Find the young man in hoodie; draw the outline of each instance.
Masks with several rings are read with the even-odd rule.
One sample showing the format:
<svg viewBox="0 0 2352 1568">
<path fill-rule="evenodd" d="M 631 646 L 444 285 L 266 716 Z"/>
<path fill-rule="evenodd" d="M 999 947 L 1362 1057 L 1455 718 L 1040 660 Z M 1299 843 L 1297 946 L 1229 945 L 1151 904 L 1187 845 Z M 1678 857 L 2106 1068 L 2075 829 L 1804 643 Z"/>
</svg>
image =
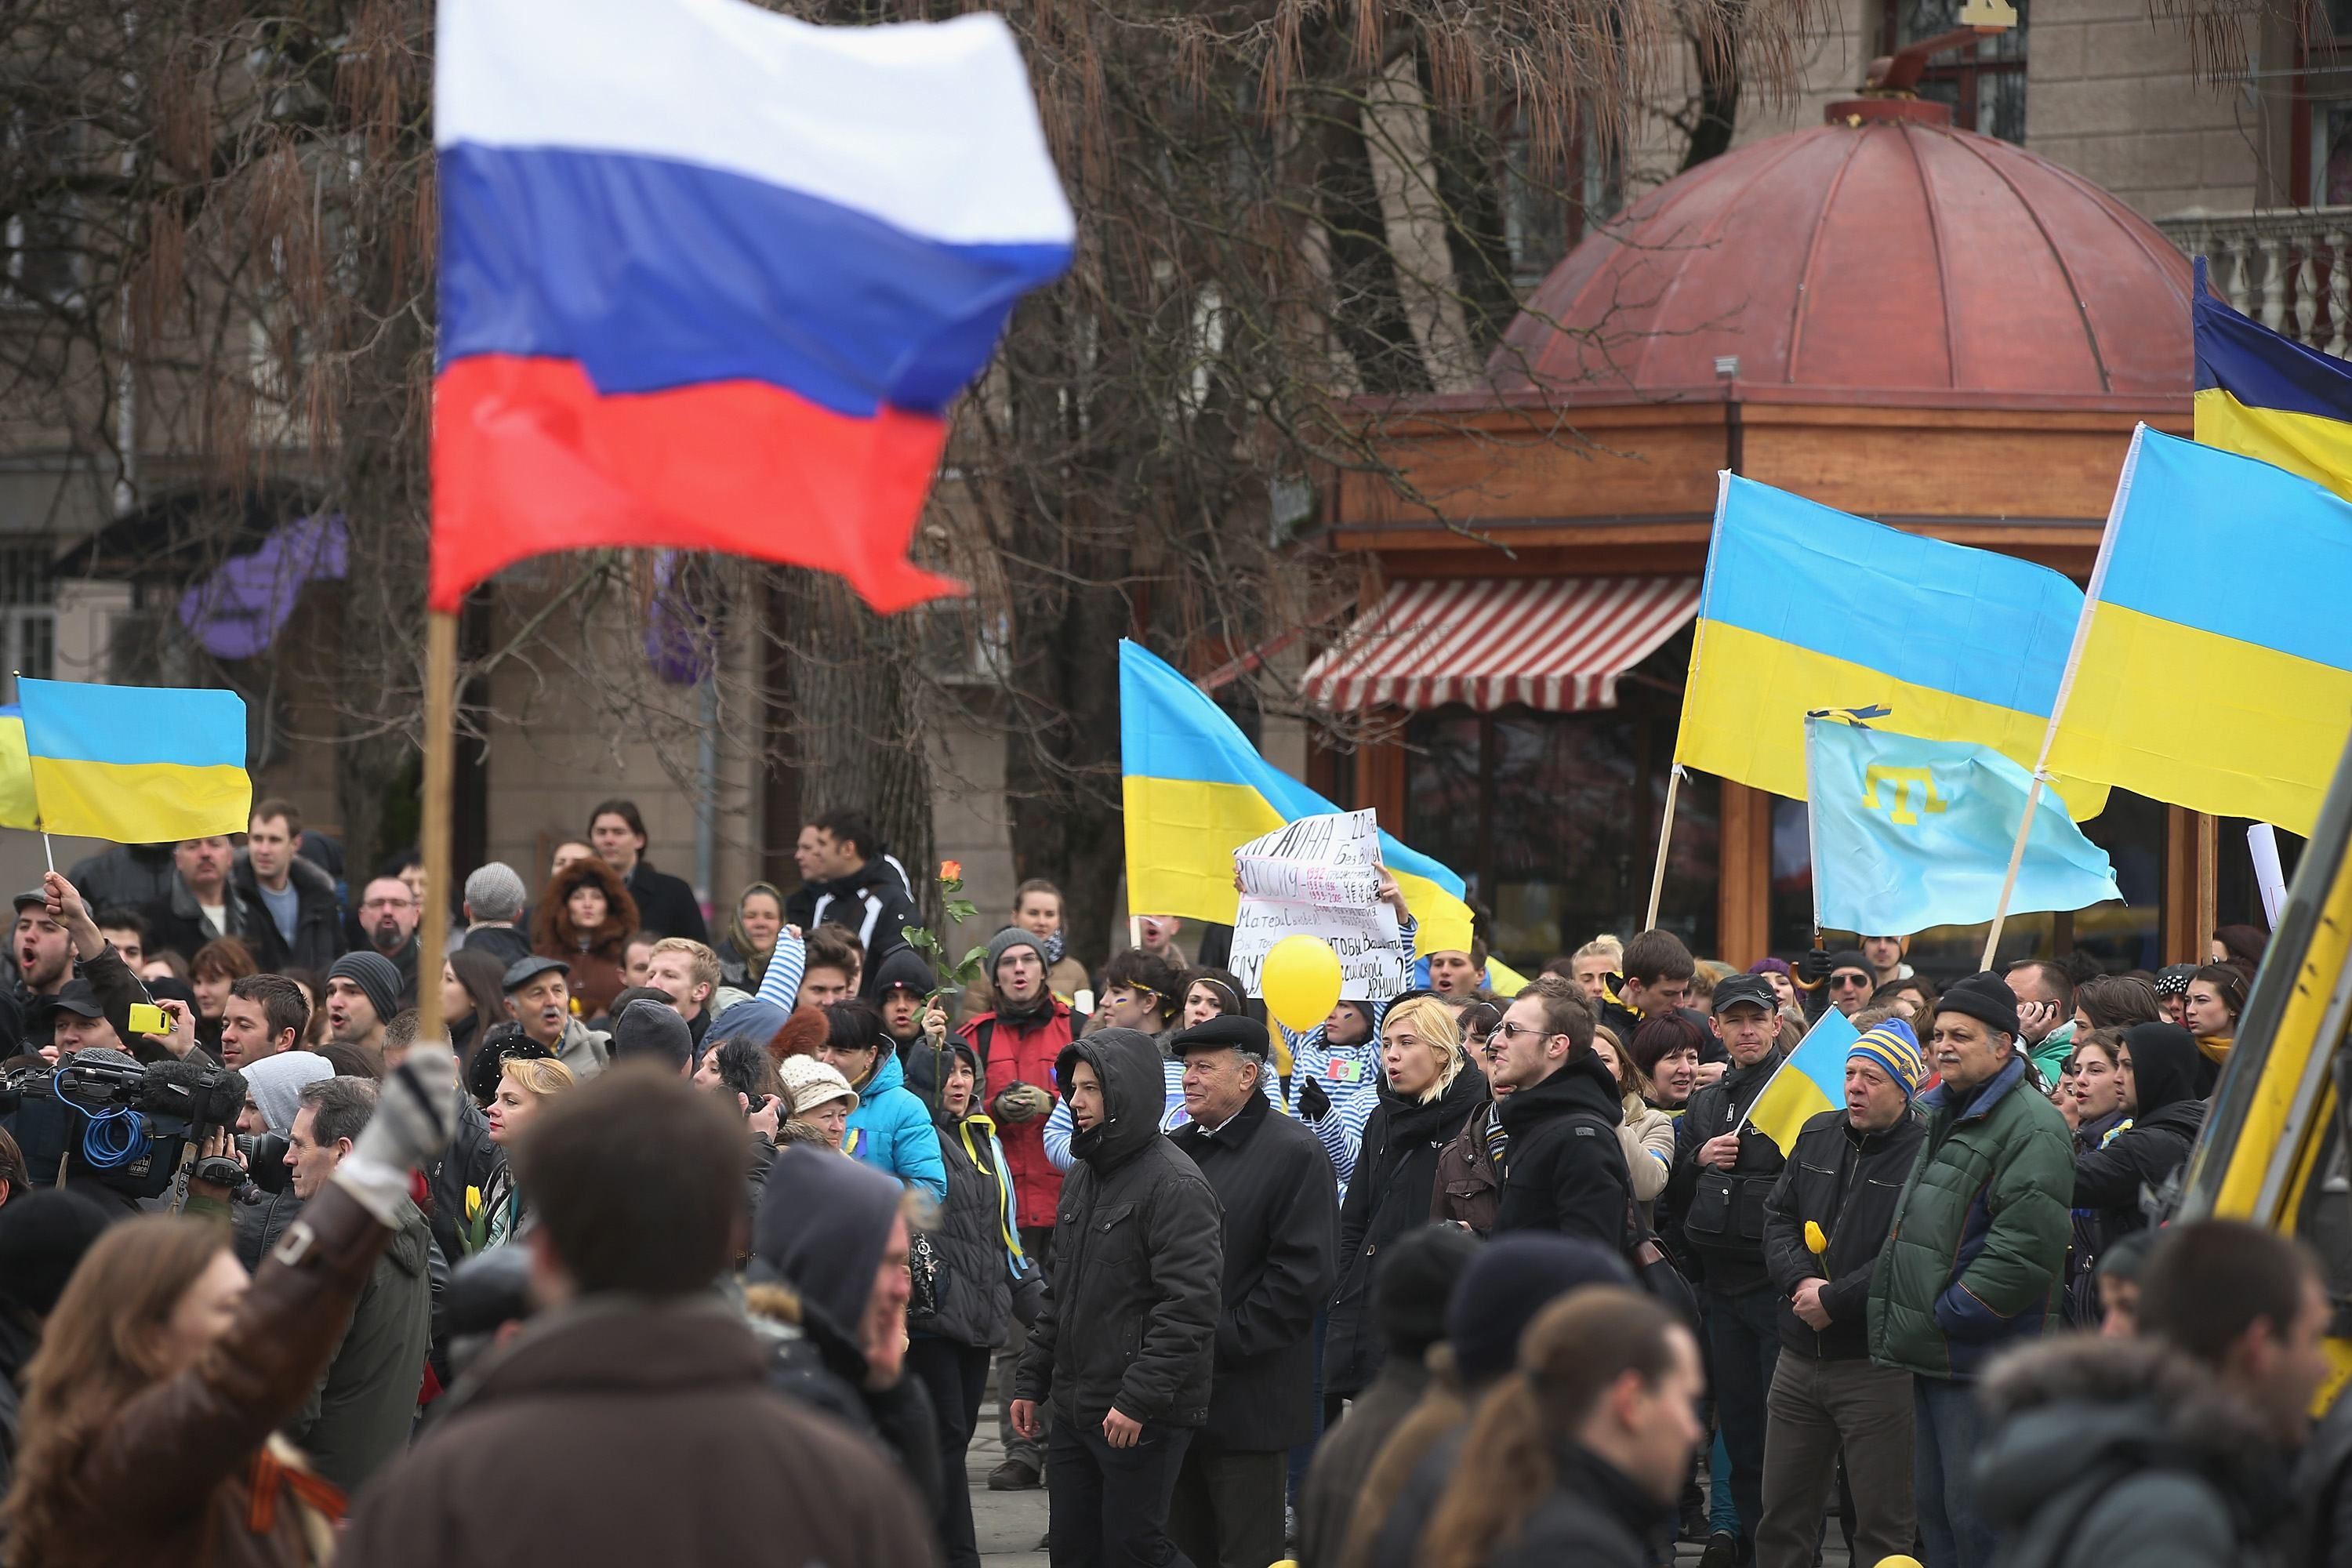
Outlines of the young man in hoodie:
<svg viewBox="0 0 2352 1568">
<path fill-rule="evenodd" d="M 794 852 L 803 884 L 787 899 L 784 912 L 787 922 L 807 931 L 828 921 L 854 932 L 863 946 L 865 984 L 859 994 L 868 1001 L 876 999 L 872 983 L 884 957 L 905 945 L 904 928 L 923 923 L 902 871 L 880 852 L 880 842 L 869 822 L 856 812 L 838 811 L 823 816 L 803 827 Z"/>
<path fill-rule="evenodd" d="M 1113 1026 L 1067 1047 L 1056 1068 L 1076 1121 L 1075 1164 L 1064 1186 L 1057 1224 L 1062 1247 L 1023 1358 L 1010 1415 L 1016 1431 L 1033 1439 L 1043 1433 L 1039 1407 L 1049 1405 L 1055 1417 L 1048 1447 L 1051 1561 L 1057 1568 L 1109 1563 L 1162 1564 L 1177 1560 L 1166 1531 L 1172 1490 L 1190 1440 L 1209 1413 L 1221 1304 L 1223 1261 L 1217 1198 L 1199 1169 L 1158 1130 L 1164 1100 L 1159 1046 L 1139 1031 Z"/>
<path fill-rule="evenodd" d="M 1925 1072 L 1916 1039 L 1905 1019 L 1876 1022 L 1850 1047 L 1844 1069 L 1845 1106 L 1813 1116 L 1799 1133 L 1790 1157 L 1767 1200 L 1763 1247 L 1780 1304 L 1780 1351 L 1768 1397 L 1768 1429 L 1756 1556 L 1759 1568 L 1811 1568 L 1836 1459 L 1843 1452 L 1855 1512 L 1852 1555 L 1866 1564 L 1909 1551 L 1914 1542 L 1911 1388 L 1905 1373 L 1871 1363 L 1867 1342 L 1867 1298 L 1872 1269 L 1891 1226 L 1895 1205 L 1926 1135 L 1910 1105 Z"/>
<path fill-rule="evenodd" d="M 1712 1028 L 1731 1058 L 1723 1079 L 1696 1090 L 1676 1127 L 1677 1147 L 1664 1202 L 1681 1216 L 1685 1237 L 1701 1266 L 1700 1295 L 1706 1310 L 1711 1387 L 1717 1407 L 1741 1528 L 1736 1538 L 1718 1531 L 1709 1541 L 1705 1568 L 1727 1568 L 1749 1557 L 1761 1516 L 1767 1423 L 1766 1404 L 1780 1351 L 1778 1296 L 1766 1266 L 1763 1229 L 1767 1198 L 1787 1163 L 1776 1143 L 1747 1121 L 1750 1109 L 1780 1065 L 1777 997 L 1765 976 L 1742 974 L 1719 982 L 1712 999 Z"/>
<path fill-rule="evenodd" d="M 993 1118 L 1013 1178 L 1019 1239 L 1024 1252 L 1051 1278 L 1055 1217 L 1065 1177 L 1045 1150 L 1043 1133 L 1057 1099 L 1056 1064 L 1085 1021 L 1049 989 L 1049 965 L 1045 942 L 1025 927 L 1007 926 L 990 941 L 985 963 L 995 1006 L 967 1020 L 958 1036 L 973 1049 L 983 1078 L 982 1100 Z M 1038 1486 L 1043 1472 L 1043 1447 L 1013 1429 L 1009 1415 L 1021 1351 L 1017 1342 L 1000 1355 L 994 1375 L 1002 1411 L 1001 1434 L 1006 1457 L 988 1477 L 992 1490 L 1025 1490 Z"/>
</svg>

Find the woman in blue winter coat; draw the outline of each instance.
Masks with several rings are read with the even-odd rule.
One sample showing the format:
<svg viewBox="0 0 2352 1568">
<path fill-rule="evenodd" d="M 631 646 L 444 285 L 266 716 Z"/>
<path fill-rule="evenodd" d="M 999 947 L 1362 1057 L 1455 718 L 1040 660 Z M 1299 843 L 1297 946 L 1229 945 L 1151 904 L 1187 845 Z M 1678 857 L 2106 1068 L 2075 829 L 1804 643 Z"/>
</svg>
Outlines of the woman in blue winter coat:
<svg viewBox="0 0 2352 1568">
<path fill-rule="evenodd" d="M 947 1178 L 937 1130 L 923 1101 L 905 1086 L 903 1068 L 877 1011 L 865 1003 L 848 1000 L 825 1006 L 829 1038 L 814 1054 L 838 1069 L 860 1098 L 849 1119 L 842 1151 L 943 1203 L 947 1196 Z"/>
</svg>

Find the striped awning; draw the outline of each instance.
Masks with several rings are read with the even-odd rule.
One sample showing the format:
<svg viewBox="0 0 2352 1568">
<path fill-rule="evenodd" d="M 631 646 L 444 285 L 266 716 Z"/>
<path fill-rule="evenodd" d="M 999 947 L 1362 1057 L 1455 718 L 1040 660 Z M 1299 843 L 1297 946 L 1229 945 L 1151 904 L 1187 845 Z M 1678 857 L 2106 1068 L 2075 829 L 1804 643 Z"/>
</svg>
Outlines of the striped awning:
<svg viewBox="0 0 2352 1568">
<path fill-rule="evenodd" d="M 1618 576 L 1591 578 L 1427 580 L 1393 583 L 1377 605 L 1360 616 L 1339 644 L 1316 659 L 1304 679 L 1307 697 L 1339 711 L 1385 707 L 1422 711 L 1457 702 L 1489 710 L 1517 703 L 1549 712 L 1613 708 L 1617 679 L 1692 620 L 1702 584 L 1696 576 Z"/>
</svg>

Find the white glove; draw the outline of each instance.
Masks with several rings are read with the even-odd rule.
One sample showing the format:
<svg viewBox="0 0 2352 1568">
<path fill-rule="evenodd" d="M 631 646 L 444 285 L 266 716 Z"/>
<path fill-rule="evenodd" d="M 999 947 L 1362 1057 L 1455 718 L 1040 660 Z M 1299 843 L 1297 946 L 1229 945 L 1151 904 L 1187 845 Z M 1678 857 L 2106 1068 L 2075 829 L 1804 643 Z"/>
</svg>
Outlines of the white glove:
<svg viewBox="0 0 2352 1568">
<path fill-rule="evenodd" d="M 388 1227 L 398 1228 L 411 1196 L 410 1171 L 429 1165 L 448 1144 L 458 1117 L 456 1055 L 446 1046 L 418 1042 L 382 1083 L 375 1112 L 332 1178 Z"/>
</svg>

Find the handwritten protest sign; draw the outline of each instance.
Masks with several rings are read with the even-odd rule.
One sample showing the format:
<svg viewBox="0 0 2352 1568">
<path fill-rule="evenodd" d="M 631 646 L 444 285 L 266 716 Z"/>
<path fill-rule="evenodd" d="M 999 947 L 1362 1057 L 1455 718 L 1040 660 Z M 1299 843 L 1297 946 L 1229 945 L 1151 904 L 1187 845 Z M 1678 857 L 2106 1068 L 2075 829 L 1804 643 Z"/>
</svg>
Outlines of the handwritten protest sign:
<svg viewBox="0 0 2352 1568">
<path fill-rule="evenodd" d="M 1234 853 L 1242 888 L 1229 961 L 1247 994 L 1258 994 L 1264 957 L 1275 943 L 1290 935 L 1307 934 L 1327 942 L 1341 962 L 1343 1000 L 1386 1000 L 1406 988 L 1411 959 L 1402 942 L 1394 912 L 1379 899 L 1381 874 L 1379 829 L 1372 811 L 1307 816 L 1243 846 Z"/>
</svg>

